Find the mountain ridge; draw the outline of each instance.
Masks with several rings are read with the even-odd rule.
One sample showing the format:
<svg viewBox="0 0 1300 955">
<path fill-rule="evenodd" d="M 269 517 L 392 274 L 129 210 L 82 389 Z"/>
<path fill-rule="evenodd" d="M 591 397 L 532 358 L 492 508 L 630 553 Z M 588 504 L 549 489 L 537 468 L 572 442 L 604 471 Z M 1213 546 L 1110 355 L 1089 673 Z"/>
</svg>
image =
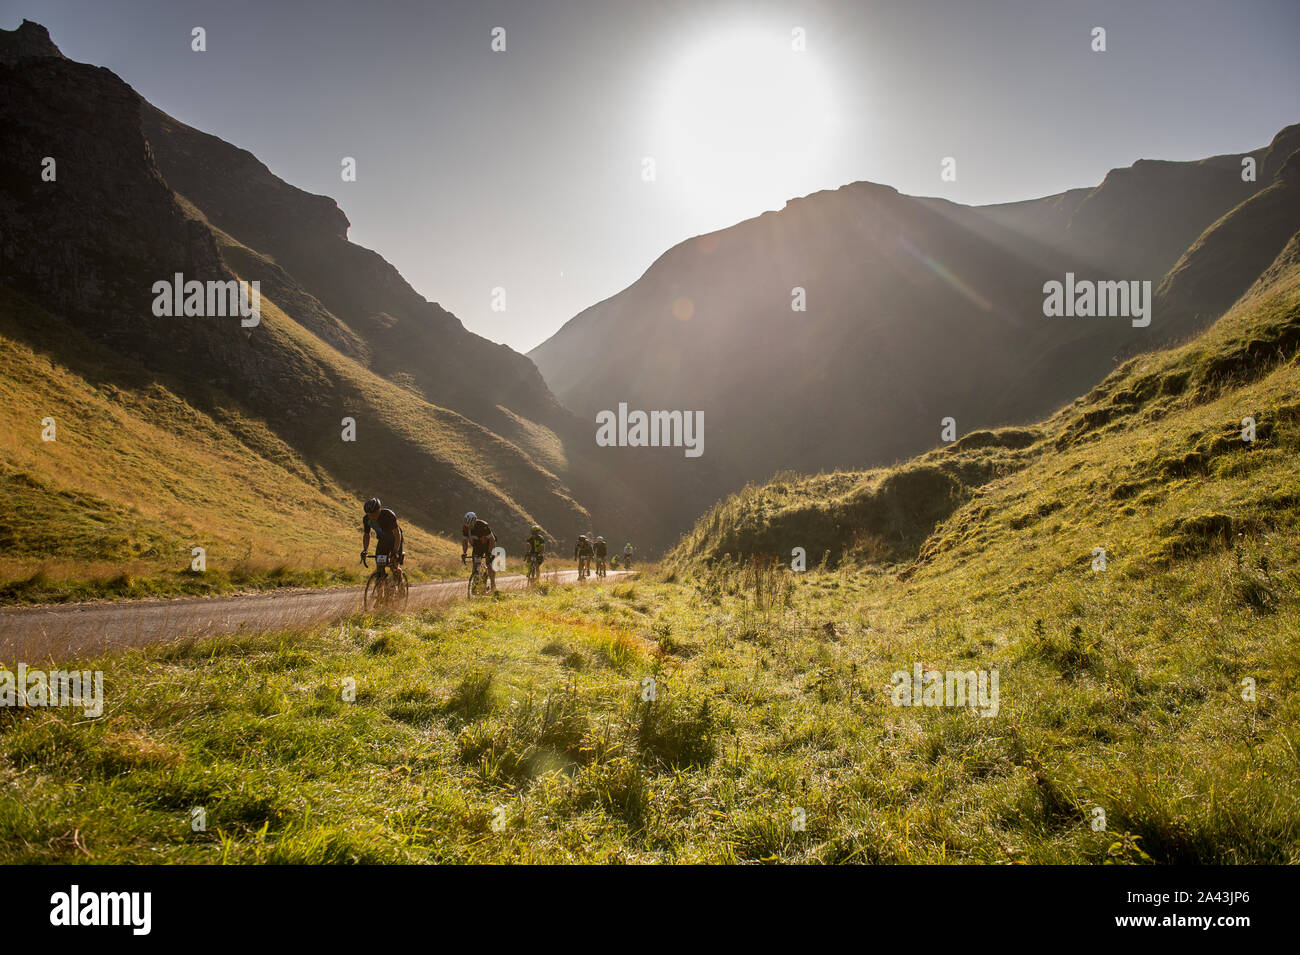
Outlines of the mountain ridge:
<svg viewBox="0 0 1300 955">
<path fill-rule="evenodd" d="M 468 333 L 455 317 L 417 295 L 380 256 L 346 241 L 347 219 L 332 199 L 307 194 L 274 177 L 251 153 L 168 121 L 113 72 L 62 57 L 43 29 L 29 23 L 15 31 L 0 31 L 0 122 L 10 133 L 0 164 L 0 284 L 46 314 L 74 352 L 78 334 L 122 355 L 199 414 L 259 421 L 330 481 L 338 521 L 354 527 L 359 500 L 379 491 L 414 529 L 456 535 L 461 512 L 472 507 L 491 514 L 504 540 L 521 539 L 536 520 L 558 535 L 590 524 L 591 515 L 552 466 L 569 463 L 576 427 L 527 358 Z M 238 319 L 158 317 L 152 313 L 153 284 L 177 274 L 196 281 L 265 281 L 257 327 L 241 328 Z M 221 189 L 240 190 L 229 178 L 202 176 L 203 165 L 233 159 L 240 171 L 261 170 L 260 188 L 222 206 Z M 88 388 L 113 395 L 115 371 L 105 364 Z M 189 559 L 180 550 L 156 557 L 165 566 L 184 567 Z M 76 356 L 45 348 L 57 367 L 71 368 Z M 44 156 L 56 161 L 53 181 L 41 180 Z M 355 441 L 341 439 L 347 417 L 356 421 Z M 401 328 L 386 337 L 375 327 L 390 319 Z M 11 334 L 29 335 L 29 325 L 10 323 Z M 167 175 L 183 180 L 189 194 L 176 189 Z"/>
<path fill-rule="evenodd" d="M 1241 158 L 1249 155 L 1266 175 L 1281 172 L 1283 151 L 1300 133 L 1293 125 L 1254 151 L 1187 162 L 1141 160 L 1111 173 L 1097 186 L 1018 203 L 971 207 L 935 197 L 908 197 L 889 185 L 859 182 L 789 200 L 784 207 L 672 246 L 628 288 L 583 311 L 530 353 L 557 397 L 582 418 L 625 399 L 631 407 L 703 409 L 722 463 L 701 477 L 700 510 L 746 483 L 786 470 L 806 471 L 885 464 L 925 450 L 948 417 L 957 418 L 958 432 L 1033 422 L 1088 390 L 1121 360 L 1197 333 L 1245 289 L 1231 288 L 1209 311 L 1189 311 L 1158 297 L 1152 327 L 1137 331 L 1126 321 L 1043 318 L 1043 284 L 1066 276 L 1150 282 L 1152 292 L 1208 227 L 1271 184 L 1241 181 Z M 794 289 L 806 289 L 807 312 L 791 312 Z M 1277 250 L 1269 247 L 1255 256 L 1261 270 Z"/>
<path fill-rule="evenodd" d="M 918 574 L 951 574 L 978 559 L 982 547 L 1008 553 L 1046 546 L 1035 542 L 1065 504 L 1108 514 L 1088 520 L 1098 541 L 1118 536 L 1111 526 L 1133 525 L 1159 513 L 1161 530 L 1140 547 L 1142 535 L 1127 531 L 1125 560 L 1162 563 L 1232 545 L 1237 530 L 1253 538 L 1300 524 L 1300 495 L 1286 492 L 1285 466 L 1300 446 L 1300 390 L 1295 361 L 1300 352 L 1300 233 L 1297 229 L 1252 286 L 1208 329 L 1181 346 L 1134 357 L 1068 406 L 1028 427 L 976 431 L 889 468 L 804 475 L 790 474 L 740 490 L 707 512 L 667 558 L 671 567 L 730 560 L 786 560 L 792 546 L 802 546 L 812 562 L 825 557 L 832 565 L 893 567 L 902 581 Z M 1080 562 L 1093 546 L 1084 539 L 1077 542 Z M 1233 485 L 1249 473 L 1252 485 L 1234 492 Z M 1113 451 L 1116 445 L 1140 447 L 1140 454 Z M 1044 573 L 1068 573 L 1069 567 L 1044 567 Z M 1204 511 L 1218 516 L 1198 522 Z M 1029 561 L 1015 558 L 1022 571 Z M 1089 462 L 1080 475 L 1079 459 Z"/>
</svg>

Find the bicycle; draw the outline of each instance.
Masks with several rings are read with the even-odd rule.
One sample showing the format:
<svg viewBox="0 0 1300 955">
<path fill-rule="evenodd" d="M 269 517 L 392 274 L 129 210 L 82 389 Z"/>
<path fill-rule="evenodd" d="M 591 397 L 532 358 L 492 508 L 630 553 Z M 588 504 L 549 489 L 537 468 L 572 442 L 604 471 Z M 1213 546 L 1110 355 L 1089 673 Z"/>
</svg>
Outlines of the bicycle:
<svg viewBox="0 0 1300 955">
<path fill-rule="evenodd" d="M 578 557 L 578 577 L 580 580 L 590 576 L 591 571 L 590 562 L 590 557 L 583 555 Z"/>
<path fill-rule="evenodd" d="M 604 558 L 598 556 L 596 559 L 596 575 L 598 578 L 602 578 L 606 576 L 606 562 Z"/>
<path fill-rule="evenodd" d="M 409 594 L 409 583 L 404 572 L 399 564 L 389 562 L 389 555 L 377 553 L 364 556 L 375 558 L 376 567 L 367 579 L 363 593 L 363 611 L 368 612 L 379 610 L 401 611 L 405 608 Z"/>
<path fill-rule="evenodd" d="M 468 597 L 472 599 L 479 596 L 487 596 L 496 591 L 495 587 L 487 573 L 484 564 L 492 558 L 489 556 L 474 555 L 472 559 L 472 566 L 471 575 L 468 582 Z"/>
<path fill-rule="evenodd" d="M 527 559 L 527 581 L 530 586 L 537 586 L 540 581 L 540 568 L 542 561 L 541 557 L 532 553 Z"/>
</svg>

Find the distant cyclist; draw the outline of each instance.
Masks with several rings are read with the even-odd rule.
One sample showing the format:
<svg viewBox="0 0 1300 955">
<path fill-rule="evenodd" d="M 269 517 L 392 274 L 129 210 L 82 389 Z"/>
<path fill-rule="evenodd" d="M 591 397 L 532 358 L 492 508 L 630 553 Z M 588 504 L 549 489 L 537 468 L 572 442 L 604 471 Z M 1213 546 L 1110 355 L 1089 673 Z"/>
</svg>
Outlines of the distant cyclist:
<svg viewBox="0 0 1300 955">
<path fill-rule="evenodd" d="M 364 567 L 367 558 L 371 531 L 376 533 L 376 555 L 385 555 L 388 563 L 399 565 L 404 561 L 404 535 L 394 511 L 388 508 L 384 508 L 378 498 L 371 498 L 365 502 L 362 526 L 363 534 L 361 561 Z M 385 571 L 382 562 L 380 568 L 381 574 Z"/>
<path fill-rule="evenodd" d="M 597 576 L 604 576 L 607 556 L 607 545 L 604 537 L 598 535 L 595 540 L 594 545 L 594 551 L 596 559 Z"/>
<path fill-rule="evenodd" d="M 623 554 L 623 565 L 625 570 L 630 570 L 632 565 L 632 560 L 634 549 L 630 542 L 626 542 Z"/>
<path fill-rule="evenodd" d="M 531 528 L 530 536 L 524 541 L 525 555 L 530 567 L 529 577 L 533 575 L 531 569 L 534 564 L 539 571 L 544 558 L 546 542 L 542 534 L 540 526 L 534 524 Z"/>
<path fill-rule="evenodd" d="M 463 525 L 462 562 L 466 562 L 466 556 L 472 545 L 472 557 L 484 559 L 491 589 L 496 590 L 495 573 L 492 563 L 492 552 L 496 545 L 497 540 L 488 523 L 471 511 L 466 513 Z"/>
<path fill-rule="evenodd" d="M 590 572 L 590 565 L 591 559 L 594 555 L 594 548 L 592 542 L 586 534 L 581 533 L 575 546 L 574 556 L 578 563 L 579 578 L 587 576 Z"/>
</svg>

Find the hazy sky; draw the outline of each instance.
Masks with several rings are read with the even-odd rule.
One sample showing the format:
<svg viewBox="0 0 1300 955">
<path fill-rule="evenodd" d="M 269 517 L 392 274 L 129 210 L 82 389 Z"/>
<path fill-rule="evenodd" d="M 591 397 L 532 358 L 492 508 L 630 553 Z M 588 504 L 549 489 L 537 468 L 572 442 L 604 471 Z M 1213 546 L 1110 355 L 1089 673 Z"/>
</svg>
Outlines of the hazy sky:
<svg viewBox="0 0 1300 955">
<path fill-rule="evenodd" d="M 351 238 L 388 258 L 421 294 L 454 312 L 472 331 L 522 350 L 536 346 L 576 313 L 632 283 L 663 251 L 682 240 L 779 207 L 789 198 L 863 179 L 974 204 L 1034 197 L 1100 181 L 1108 169 L 1144 158 L 1189 159 L 1256 148 L 1300 116 L 1299 0 L 988 0 L 811 0 L 780 3 L 587 0 L 307 2 L 303 0 L 0 0 L 0 26 L 12 29 L 25 17 L 45 24 L 67 57 L 111 68 L 166 113 L 253 152 L 288 183 L 336 198 L 352 223 Z M 342 157 L 356 157 L 358 182 L 340 180 Z M 191 51 L 191 29 L 207 30 L 207 53 Z M 1091 30 L 1107 30 L 1107 53 L 1091 51 Z M 940 162 L 957 159 L 957 181 L 940 181 Z M 506 311 L 491 311 L 493 288 L 506 289 Z M 491 50 L 494 27 L 505 28 L 506 52 Z M 802 28 L 807 49 L 792 51 L 793 29 Z M 655 182 L 643 181 L 645 157 L 654 158 Z"/>
</svg>

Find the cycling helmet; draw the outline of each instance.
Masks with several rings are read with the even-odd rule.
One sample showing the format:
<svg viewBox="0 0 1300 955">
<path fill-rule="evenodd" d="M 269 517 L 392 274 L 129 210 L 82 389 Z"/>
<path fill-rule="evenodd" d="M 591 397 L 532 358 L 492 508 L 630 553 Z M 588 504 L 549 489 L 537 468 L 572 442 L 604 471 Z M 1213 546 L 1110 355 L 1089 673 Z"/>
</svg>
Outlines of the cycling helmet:
<svg viewBox="0 0 1300 955">
<path fill-rule="evenodd" d="M 364 511 L 368 514 L 373 513 L 379 510 L 381 506 L 381 502 L 378 498 L 372 497 L 365 502 L 364 507 Z"/>
<path fill-rule="evenodd" d="M 539 525 L 535 524 L 531 526 L 531 532 L 535 534 L 540 534 L 542 529 Z"/>
<path fill-rule="evenodd" d="M 604 540 L 603 536 L 599 536 L 595 537 L 597 542 L 604 542 Z"/>
<path fill-rule="evenodd" d="M 468 525 L 472 523 L 477 519 L 477 515 L 472 511 L 466 513 L 464 519 L 464 523 Z"/>
</svg>

